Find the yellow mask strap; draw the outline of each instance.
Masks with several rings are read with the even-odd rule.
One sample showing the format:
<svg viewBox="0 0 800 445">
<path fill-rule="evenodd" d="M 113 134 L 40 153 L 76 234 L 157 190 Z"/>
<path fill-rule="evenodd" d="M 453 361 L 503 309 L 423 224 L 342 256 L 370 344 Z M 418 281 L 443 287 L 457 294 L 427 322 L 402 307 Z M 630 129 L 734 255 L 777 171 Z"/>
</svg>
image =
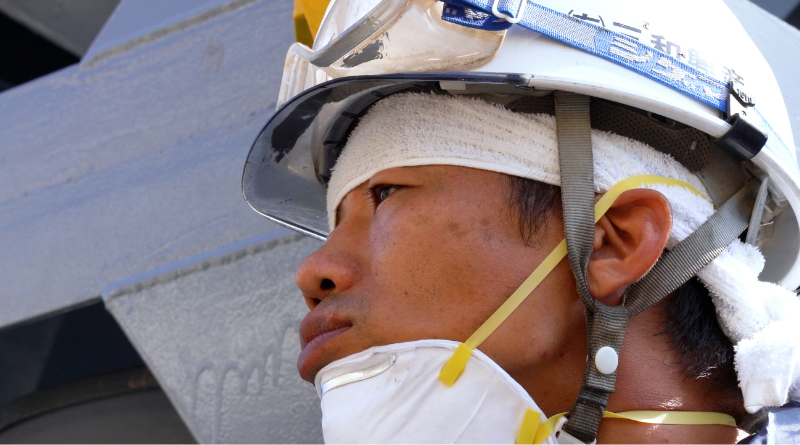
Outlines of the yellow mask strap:
<svg viewBox="0 0 800 445">
<path fill-rule="evenodd" d="M 630 420 L 642 423 L 653 424 L 678 425 L 723 425 L 737 427 L 735 419 L 731 416 L 726 414 L 709 412 L 650 411 L 631 411 L 619 413 L 614 413 L 606 411 L 602 418 L 623 419 Z M 539 424 L 541 413 L 529 409 L 525 415 L 524 421 L 516 442 L 518 444 L 539 444 L 543 442 L 554 433 L 558 421 L 568 413 L 561 413 L 553 416 Z"/>
<path fill-rule="evenodd" d="M 566 241 L 562 240 L 557 246 L 510 297 L 497 309 L 495 313 L 464 342 L 460 344 L 440 373 L 439 379 L 450 387 L 458 380 L 473 350 L 479 347 L 482 342 L 503 323 L 506 319 L 545 278 L 567 254 Z M 602 196 L 595 206 L 595 223 L 601 218 L 623 192 L 636 188 L 657 184 L 682 187 L 705 199 L 701 193 L 688 183 L 674 179 L 651 175 L 639 175 L 624 179 L 613 186 Z"/>
</svg>

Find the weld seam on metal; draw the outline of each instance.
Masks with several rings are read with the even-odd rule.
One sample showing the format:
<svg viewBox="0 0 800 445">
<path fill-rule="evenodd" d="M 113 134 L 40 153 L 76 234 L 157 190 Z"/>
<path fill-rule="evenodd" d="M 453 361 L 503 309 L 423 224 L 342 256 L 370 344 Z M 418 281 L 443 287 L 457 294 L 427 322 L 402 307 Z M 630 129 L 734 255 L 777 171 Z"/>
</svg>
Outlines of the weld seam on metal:
<svg viewBox="0 0 800 445">
<path fill-rule="evenodd" d="M 79 64 L 82 69 L 90 69 L 96 67 L 106 60 L 141 46 L 158 40 L 167 36 L 206 22 L 221 15 L 235 11 L 256 2 L 257 0 L 236 0 L 213 8 L 164 27 L 132 39 L 120 44 L 109 47 L 97 53 L 84 63 Z"/>
</svg>

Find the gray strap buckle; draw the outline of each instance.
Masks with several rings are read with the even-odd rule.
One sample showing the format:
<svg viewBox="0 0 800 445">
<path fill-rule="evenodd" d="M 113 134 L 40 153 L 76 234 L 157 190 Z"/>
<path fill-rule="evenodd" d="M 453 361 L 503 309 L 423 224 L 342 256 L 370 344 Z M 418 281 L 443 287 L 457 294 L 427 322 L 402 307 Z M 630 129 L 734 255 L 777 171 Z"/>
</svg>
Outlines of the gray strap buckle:
<svg viewBox="0 0 800 445">
<path fill-rule="evenodd" d="M 567 422 L 567 416 L 565 416 L 556 421 L 556 427 L 553 433 L 558 441 L 558 445 L 597 445 L 597 438 L 596 438 L 588 444 L 583 442 L 579 439 L 568 432 L 564 431 L 564 426 Z"/>
</svg>

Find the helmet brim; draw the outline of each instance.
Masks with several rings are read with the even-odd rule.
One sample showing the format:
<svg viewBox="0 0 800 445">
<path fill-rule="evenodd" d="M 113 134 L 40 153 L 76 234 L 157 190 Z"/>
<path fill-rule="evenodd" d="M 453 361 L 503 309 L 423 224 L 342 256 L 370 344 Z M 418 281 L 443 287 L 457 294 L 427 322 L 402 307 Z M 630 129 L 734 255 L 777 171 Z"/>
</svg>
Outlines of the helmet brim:
<svg viewBox="0 0 800 445">
<path fill-rule="evenodd" d="M 437 72 L 345 77 L 329 81 L 302 92 L 280 107 L 266 124 L 255 140 L 249 152 L 242 176 L 242 192 L 247 203 L 258 213 L 279 224 L 324 241 L 329 233 L 326 206 L 327 184 L 330 178 L 330 173 L 345 143 L 350 130 L 364 111 L 381 98 L 394 93 L 411 90 L 431 91 L 440 89 L 440 82 L 460 82 L 504 86 L 509 92 L 530 90 L 531 75 L 460 72 Z"/>
</svg>

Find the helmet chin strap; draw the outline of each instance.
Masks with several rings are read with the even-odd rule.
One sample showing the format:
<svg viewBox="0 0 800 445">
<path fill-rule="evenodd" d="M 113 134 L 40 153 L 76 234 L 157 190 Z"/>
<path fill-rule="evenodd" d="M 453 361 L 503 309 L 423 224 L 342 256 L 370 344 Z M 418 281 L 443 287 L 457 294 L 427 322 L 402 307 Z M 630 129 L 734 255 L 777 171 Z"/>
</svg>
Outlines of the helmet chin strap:
<svg viewBox="0 0 800 445">
<path fill-rule="evenodd" d="M 600 348 L 609 347 L 613 349 L 613 354 L 607 350 L 606 354 L 619 356 L 627 323 L 627 317 L 624 306 L 607 306 L 594 299 L 589 291 L 586 279 L 586 271 L 593 246 L 595 226 L 594 215 L 595 196 L 589 97 L 574 93 L 559 91 L 554 94 L 561 178 L 561 189 L 566 245 L 570 264 L 576 280 L 577 291 L 586 311 L 588 346 L 589 357 L 596 357 Z M 587 360 L 583 382 L 578 397 L 569 414 L 562 431 L 583 442 L 593 441 L 606 407 L 609 395 L 614 392 L 616 365 L 601 372 L 595 364 L 595 360 Z"/>
<path fill-rule="evenodd" d="M 559 437 L 561 443 L 593 442 L 608 402 L 608 398 L 615 388 L 616 369 L 628 318 L 640 313 L 674 291 L 714 259 L 747 228 L 758 188 L 756 180 L 751 180 L 694 233 L 661 258 L 645 277 L 628 288 L 621 305 L 607 306 L 594 299 L 589 292 L 586 280 L 586 270 L 593 247 L 595 217 L 594 204 L 594 184 L 589 97 L 578 94 L 560 91 L 555 93 L 555 104 L 561 175 L 561 189 L 567 252 L 576 281 L 578 293 L 586 309 L 588 353 L 582 386 Z"/>
</svg>

